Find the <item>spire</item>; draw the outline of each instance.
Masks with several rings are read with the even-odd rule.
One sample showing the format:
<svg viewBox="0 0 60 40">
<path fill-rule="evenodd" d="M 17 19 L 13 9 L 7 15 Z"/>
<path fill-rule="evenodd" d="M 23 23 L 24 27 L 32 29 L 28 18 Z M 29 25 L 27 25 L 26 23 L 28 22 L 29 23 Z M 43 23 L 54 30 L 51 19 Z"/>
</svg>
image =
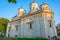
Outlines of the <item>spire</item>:
<svg viewBox="0 0 60 40">
<path fill-rule="evenodd" d="M 23 9 L 23 6 L 21 4 L 20 8 L 18 8 L 18 10 L 21 9 Z"/>
</svg>

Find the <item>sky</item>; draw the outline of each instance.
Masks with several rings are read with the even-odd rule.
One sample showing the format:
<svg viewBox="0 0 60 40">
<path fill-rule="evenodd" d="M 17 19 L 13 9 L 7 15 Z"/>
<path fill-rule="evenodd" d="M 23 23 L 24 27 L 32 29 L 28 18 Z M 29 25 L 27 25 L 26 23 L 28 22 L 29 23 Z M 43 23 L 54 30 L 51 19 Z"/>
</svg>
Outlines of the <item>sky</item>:
<svg viewBox="0 0 60 40">
<path fill-rule="evenodd" d="M 0 18 L 6 18 L 10 20 L 11 20 L 12 17 L 18 14 L 18 9 L 22 6 L 25 10 L 27 14 L 30 10 L 30 4 L 34 1 L 32 0 L 17 0 L 17 3 L 16 4 L 8 3 L 8 1 L 6 0 L 0 0 Z M 38 3 L 38 6 L 42 5 L 40 4 L 47 3 L 48 4 L 50 8 L 54 13 L 55 20 L 55 24 L 56 24 L 60 23 L 60 9 L 59 11 L 60 7 L 60 0 L 33 0 Z M 39 8 L 40 8 L 41 7 L 39 7 Z"/>
</svg>

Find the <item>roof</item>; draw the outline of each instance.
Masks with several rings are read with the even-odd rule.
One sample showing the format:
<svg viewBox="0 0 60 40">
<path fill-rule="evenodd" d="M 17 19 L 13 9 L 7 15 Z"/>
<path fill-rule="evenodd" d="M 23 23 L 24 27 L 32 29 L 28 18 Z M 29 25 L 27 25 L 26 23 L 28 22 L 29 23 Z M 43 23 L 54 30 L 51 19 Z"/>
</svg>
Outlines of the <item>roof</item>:
<svg viewBox="0 0 60 40">
<path fill-rule="evenodd" d="M 41 11 L 37 10 L 39 11 L 36 11 L 32 13 L 24 14 L 20 17 L 18 18 L 20 19 L 13 20 L 9 22 L 13 22 L 21 19 L 22 18 L 34 15 L 42 13 L 53 13 L 54 16 L 54 13 L 53 12 L 49 12 L 40 10 Z"/>
</svg>

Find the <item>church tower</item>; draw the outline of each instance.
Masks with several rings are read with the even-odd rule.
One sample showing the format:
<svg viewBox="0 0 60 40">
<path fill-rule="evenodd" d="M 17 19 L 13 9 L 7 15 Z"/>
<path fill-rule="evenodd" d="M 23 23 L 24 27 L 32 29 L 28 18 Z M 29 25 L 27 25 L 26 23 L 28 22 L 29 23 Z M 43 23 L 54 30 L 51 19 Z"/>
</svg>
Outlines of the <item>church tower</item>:
<svg viewBox="0 0 60 40">
<path fill-rule="evenodd" d="M 48 4 L 42 4 L 40 8 L 42 9 L 40 10 L 48 10 L 49 8 Z"/>
<path fill-rule="evenodd" d="M 22 7 L 18 9 L 18 16 L 22 16 L 24 13 L 24 7 L 23 9 Z"/>
<path fill-rule="evenodd" d="M 54 14 L 50 8 L 49 8 L 48 4 L 42 4 L 40 7 L 41 10 L 40 10 L 42 14 L 43 19 L 44 19 L 45 31 L 45 32 L 48 36 L 49 37 L 57 36 L 56 28 L 55 25 Z"/>
<path fill-rule="evenodd" d="M 34 12 L 38 10 L 38 6 L 37 2 L 32 2 L 30 6 L 30 12 Z"/>
</svg>

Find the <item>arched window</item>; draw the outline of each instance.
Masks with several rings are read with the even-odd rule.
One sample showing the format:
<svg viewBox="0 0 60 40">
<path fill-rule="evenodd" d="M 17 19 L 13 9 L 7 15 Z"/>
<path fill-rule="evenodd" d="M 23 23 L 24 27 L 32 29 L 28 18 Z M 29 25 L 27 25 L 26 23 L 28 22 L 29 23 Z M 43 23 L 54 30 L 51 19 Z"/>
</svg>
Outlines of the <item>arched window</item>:
<svg viewBox="0 0 60 40">
<path fill-rule="evenodd" d="M 34 11 L 34 6 L 33 9 Z"/>
</svg>

